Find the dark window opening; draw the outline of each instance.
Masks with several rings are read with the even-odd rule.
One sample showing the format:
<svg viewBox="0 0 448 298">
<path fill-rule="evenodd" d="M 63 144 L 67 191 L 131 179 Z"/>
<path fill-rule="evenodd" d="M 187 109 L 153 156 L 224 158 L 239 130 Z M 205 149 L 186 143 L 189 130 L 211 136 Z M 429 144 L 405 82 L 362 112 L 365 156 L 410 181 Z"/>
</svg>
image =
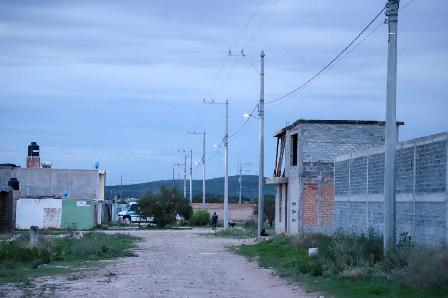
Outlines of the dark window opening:
<svg viewBox="0 0 448 298">
<path fill-rule="evenodd" d="M 292 166 L 296 166 L 297 165 L 298 147 L 298 136 L 297 134 L 293 134 L 292 136 L 291 134 L 291 164 Z"/>
</svg>

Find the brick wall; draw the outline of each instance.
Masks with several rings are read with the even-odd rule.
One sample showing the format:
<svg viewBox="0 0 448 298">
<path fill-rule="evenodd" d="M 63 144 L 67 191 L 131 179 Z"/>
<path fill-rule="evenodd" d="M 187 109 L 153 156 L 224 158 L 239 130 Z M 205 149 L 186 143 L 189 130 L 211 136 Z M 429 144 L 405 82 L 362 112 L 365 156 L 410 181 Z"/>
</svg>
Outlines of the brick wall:
<svg viewBox="0 0 448 298">
<path fill-rule="evenodd" d="M 397 190 L 396 201 L 397 236 L 404 231 L 412 235 L 416 244 L 424 246 L 436 246 L 448 244 L 448 222 L 447 163 L 448 132 L 400 143 L 397 147 L 395 172 Z M 358 233 L 365 232 L 370 226 L 382 234 L 384 217 L 383 210 L 384 194 L 384 148 L 378 148 L 336 158 L 335 167 L 335 229 L 340 228 Z"/>
<path fill-rule="evenodd" d="M 313 225 L 317 224 L 317 195 L 318 183 L 306 183 L 304 186 L 302 201 L 302 207 L 303 205 L 302 213 L 303 225 Z"/>
</svg>

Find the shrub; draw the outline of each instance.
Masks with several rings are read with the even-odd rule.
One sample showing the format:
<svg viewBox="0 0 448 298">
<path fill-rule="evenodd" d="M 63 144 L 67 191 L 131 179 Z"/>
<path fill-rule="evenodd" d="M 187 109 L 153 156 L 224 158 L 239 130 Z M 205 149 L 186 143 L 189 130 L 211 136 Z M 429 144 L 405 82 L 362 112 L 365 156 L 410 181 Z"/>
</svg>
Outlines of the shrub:
<svg viewBox="0 0 448 298">
<path fill-rule="evenodd" d="M 310 234 L 305 234 L 301 236 L 292 237 L 288 238 L 290 239 L 290 246 L 295 249 L 300 250 L 306 250 L 309 248 L 313 247 L 317 247 L 321 250 L 328 246 L 331 240 L 331 237 L 329 236 L 317 233 L 308 233 Z"/>
<path fill-rule="evenodd" d="M 257 220 L 255 216 L 251 216 L 249 219 L 244 222 L 244 228 L 247 229 L 257 229 Z"/>
<path fill-rule="evenodd" d="M 50 262 L 50 253 L 47 249 L 35 247 L 27 247 L 22 244 L 13 241 L 7 243 L 0 246 L 0 263 L 16 262 L 25 263 L 33 263 L 33 262 L 42 264 Z"/>
<path fill-rule="evenodd" d="M 202 226 L 209 225 L 210 223 L 211 218 L 210 215 L 207 210 L 199 210 L 194 212 L 192 217 L 191 218 L 191 224 L 194 226 Z"/>
<path fill-rule="evenodd" d="M 338 273 L 367 264 L 371 265 L 380 261 L 383 256 L 383 246 L 382 237 L 372 229 L 369 229 L 368 233 L 359 235 L 350 234 L 340 230 L 335 233 L 330 241 L 324 245 L 319 246 L 319 255 L 322 259 L 322 263 L 327 265 L 324 271 L 330 273 Z"/>
<path fill-rule="evenodd" d="M 168 225 L 176 222 L 176 214 L 179 214 L 187 220 L 189 220 L 192 214 L 192 208 L 177 188 L 168 188 L 162 187 L 159 194 L 155 195 L 153 194 L 147 195 L 139 199 L 140 213 L 147 217 L 155 217 L 156 223 L 158 227 L 162 228 Z"/>
<path fill-rule="evenodd" d="M 447 249 L 436 251 L 438 250 L 420 249 L 415 249 L 408 252 L 406 262 L 408 266 L 403 266 L 394 272 L 395 277 L 400 281 L 410 286 L 425 288 L 448 285 L 448 251 Z"/>
</svg>

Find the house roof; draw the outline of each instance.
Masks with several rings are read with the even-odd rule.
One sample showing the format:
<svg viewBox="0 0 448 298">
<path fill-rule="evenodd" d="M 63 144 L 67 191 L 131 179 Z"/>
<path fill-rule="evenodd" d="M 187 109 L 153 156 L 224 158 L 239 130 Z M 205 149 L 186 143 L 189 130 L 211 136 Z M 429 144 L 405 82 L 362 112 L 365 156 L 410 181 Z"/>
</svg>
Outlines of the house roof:
<svg viewBox="0 0 448 298">
<path fill-rule="evenodd" d="M 16 165 L 15 164 L 9 163 L 8 163 L 1 163 L 0 166 L 0 168 L 10 168 L 21 167 Z"/>
<path fill-rule="evenodd" d="M 330 124 L 334 125 L 334 124 L 338 125 L 342 124 L 361 125 L 385 125 L 385 121 L 363 120 L 322 120 L 304 119 L 300 119 L 278 131 L 274 134 L 274 138 L 282 135 L 288 130 L 299 124 Z M 404 122 L 398 121 L 397 122 L 397 126 L 404 125 Z"/>
</svg>

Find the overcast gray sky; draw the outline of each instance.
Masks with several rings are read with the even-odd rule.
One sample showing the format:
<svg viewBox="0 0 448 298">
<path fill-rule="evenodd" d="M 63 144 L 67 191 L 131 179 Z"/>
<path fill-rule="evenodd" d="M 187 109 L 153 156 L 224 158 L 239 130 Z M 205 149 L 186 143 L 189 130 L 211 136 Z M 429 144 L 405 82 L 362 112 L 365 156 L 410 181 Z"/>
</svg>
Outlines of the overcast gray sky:
<svg viewBox="0 0 448 298">
<path fill-rule="evenodd" d="M 230 134 L 244 122 L 242 114 L 251 110 L 259 99 L 259 51 L 265 50 L 265 91 L 267 100 L 283 95 L 307 80 L 351 41 L 357 34 L 384 6 L 385 1 L 325 0 L 320 1 L 272 0 L 235 1 L 30 1 L 0 0 L 0 161 L 24 165 L 28 143 L 36 140 L 41 147 L 41 159 L 51 161 L 58 168 L 92 168 L 97 160 L 108 173 L 108 184 L 117 184 L 122 173 L 125 184 L 171 178 L 173 163 L 184 162 L 178 149 L 194 149 L 194 161 L 200 161 L 202 144 L 200 136 L 187 135 L 187 130 L 207 130 L 208 177 L 223 176 L 223 153 L 212 146 L 221 142 L 224 130 L 224 106 L 202 105 L 202 99 L 230 100 Z M 399 17 L 397 117 L 406 123 L 400 132 L 400 139 L 404 140 L 448 130 L 446 89 L 448 62 L 448 2 L 441 0 L 401 0 L 402 10 Z M 273 132 L 298 119 L 340 119 L 385 120 L 387 43 L 387 26 L 379 24 L 385 19 L 383 15 L 368 32 L 379 26 L 365 41 L 327 72 L 281 105 L 266 106 L 266 175 L 271 176 L 275 154 L 275 140 L 272 136 Z M 257 174 L 257 120 L 252 118 L 239 134 L 230 139 L 230 174 L 236 174 L 237 162 L 251 163 L 250 173 Z M 244 49 L 245 57 L 226 57 L 230 48 L 235 55 Z M 194 165 L 194 179 L 201 179 L 201 169 Z"/>
</svg>

